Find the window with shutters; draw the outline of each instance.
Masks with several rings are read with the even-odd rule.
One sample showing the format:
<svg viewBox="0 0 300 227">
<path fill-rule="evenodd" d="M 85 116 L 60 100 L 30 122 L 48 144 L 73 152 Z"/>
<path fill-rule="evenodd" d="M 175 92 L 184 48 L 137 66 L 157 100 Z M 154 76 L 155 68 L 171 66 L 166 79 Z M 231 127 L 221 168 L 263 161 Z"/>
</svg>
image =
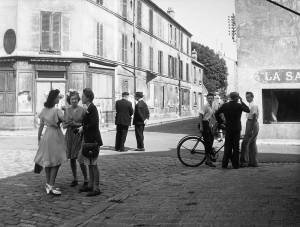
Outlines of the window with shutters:
<svg viewBox="0 0 300 227">
<path fill-rule="evenodd" d="M 163 52 L 162 51 L 158 51 L 158 72 L 161 74 L 163 74 Z"/>
<path fill-rule="evenodd" d="M 41 47 L 40 47 L 42 51 L 60 51 L 61 49 L 61 13 L 59 12 L 48 12 L 42 11 L 41 14 Z"/>
<path fill-rule="evenodd" d="M 149 9 L 149 30 L 150 34 L 153 34 L 153 10 L 151 9 Z"/>
<path fill-rule="evenodd" d="M 101 23 L 97 23 L 97 55 L 102 56 L 103 58 L 104 54 L 104 46 L 103 39 L 104 35 L 103 34 L 103 24 Z"/>
<path fill-rule="evenodd" d="M 142 53 L 143 55 L 142 50 L 142 44 L 139 40 L 137 43 L 137 65 L 138 67 L 142 67 Z"/>
<path fill-rule="evenodd" d="M 137 1 L 137 25 L 140 27 L 142 27 L 142 3 L 141 1 Z"/>
<path fill-rule="evenodd" d="M 121 0 L 122 6 L 121 4 L 122 8 L 122 17 L 127 18 L 127 1 L 129 0 Z"/>
<path fill-rule="evenodd" d="M 149 70 L 152 71 L 153 71 L 154 64 L 153 63 L 153 56 L 154 52 L 153 51 L 153 47 L 149 47 Z"/>
<path fill-rule="evenodd" d="M 125 63 L 129 62 L 128 61 L 128 39 L 126 34 L 122 34 L 122 53 L 121 60 Z"/>
</svg>

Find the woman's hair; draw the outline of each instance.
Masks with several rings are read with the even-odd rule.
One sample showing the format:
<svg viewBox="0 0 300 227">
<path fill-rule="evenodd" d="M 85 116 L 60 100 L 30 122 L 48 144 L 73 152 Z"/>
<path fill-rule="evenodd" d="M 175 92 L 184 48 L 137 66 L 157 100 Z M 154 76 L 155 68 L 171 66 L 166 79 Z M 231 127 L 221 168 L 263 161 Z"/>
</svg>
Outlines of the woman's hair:
<svg viewBox="0 0 300 227">
<path fill-rule="evenodd" d="M 86 97 L 87 98 L 88 98 L 90 102 L 92 102 L 94 98 L 94 94 L 92 90 L 89 88 L 85 88 L 83 91 L 83 92 Z"/>
<path fill-rule="evenodd" d="M 70 101 L 71 97 L 74 96 L 78 96 L 76 97 L 79 103 L 80 99 L 80 96 L 78 92 L 76 91 L 70 91 L 66 98 L 66 100 L 69 105 L 71 104 Z"/>
<path fill-rule="evenodd" d="M 49 108 L 51 108 L 55 106 L 55 100 L 58 96 L 60 92 L 58 89 L 54 89 L 56 90 L 51 90 L 48 95 L 46 102 L 44 103 L 44 107 Z"/>
</svg>

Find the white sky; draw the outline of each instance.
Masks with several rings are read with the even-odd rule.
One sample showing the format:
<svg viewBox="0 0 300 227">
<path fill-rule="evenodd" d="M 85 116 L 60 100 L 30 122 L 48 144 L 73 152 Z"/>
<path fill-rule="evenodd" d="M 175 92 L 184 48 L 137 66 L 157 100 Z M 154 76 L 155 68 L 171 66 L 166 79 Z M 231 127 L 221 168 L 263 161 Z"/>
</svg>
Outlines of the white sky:
<svg viewBox="0 0 300 227">
<path fill-rule="evenodd" d="M 234 0 L 151 0 L 155 3 L 161 8 L 167 12 L 168 7 L 172 7 L 175 12 L 175 20 L 177 21 L 184 27 L 193 34 L 192 40 L 208 46 L 216 51 L 223 50 L 228 57 L 235 58 L 235 51 L 234 45 L 228 33 L 228 24 L 227 20 L 228 16 L 234 12 Z"/>
</svg>

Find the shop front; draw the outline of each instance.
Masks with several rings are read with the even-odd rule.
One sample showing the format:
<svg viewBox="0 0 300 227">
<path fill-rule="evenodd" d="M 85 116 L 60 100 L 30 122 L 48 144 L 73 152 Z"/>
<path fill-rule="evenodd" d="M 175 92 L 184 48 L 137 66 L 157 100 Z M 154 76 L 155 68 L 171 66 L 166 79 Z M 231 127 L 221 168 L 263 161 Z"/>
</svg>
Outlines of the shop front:
<svg viewBox="0 0 300 227">
<path fill-rule="evenodd" d="M 254 101 L 258 104 L 260 111 L 260 115 L 259 119 L 260 125 L 260 129 L 259 138 L 268 139 L 300 139 L 300 69 L 264 69 L 262 70 L 258 70 L 253 74 L 252 81 L 247 82 L 240 85 L 242 96 L 247 91 L 252 91 L 254 94 Z"/>
</svg>

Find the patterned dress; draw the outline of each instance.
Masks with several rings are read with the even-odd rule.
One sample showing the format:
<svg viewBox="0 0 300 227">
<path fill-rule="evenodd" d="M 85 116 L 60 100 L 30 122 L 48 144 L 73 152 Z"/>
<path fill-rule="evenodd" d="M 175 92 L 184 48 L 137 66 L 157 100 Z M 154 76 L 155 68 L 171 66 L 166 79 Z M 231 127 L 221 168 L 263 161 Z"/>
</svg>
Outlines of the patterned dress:
<svg viewBox="0 0 300 227">
<path fill-rule="evenodd" d="M 40 141 L 38 150 L 34 160 L 34 162 L 44 167 L 54 167 L 62 164 L 66 159 L 66 153 L 65 155 L 66 146 L 63 133 L 58 123 L 64 119 L 63 113 L 60 109 L 54 108 L 44 108 L 39 115 L 40 120 L 46 125 L 46 130 Z"/>
<path fill-rule="evenodd" d="M 83 117 L 85 113 L 85 109 L 83 107 L 79 106 L 78 105 L 75 109 L 71 106 L 66 109 L 65 113 L 65 117 L 67 129 L 65 136 L 66 143 L 67 147 L 66 154 L 67 152 L 67 158 L 70 159 L 76 159 L 81 148 L 82 144 L 82 137 L 79 133 L 75 134 L 74 130 L 76 127 L 68 125 L 68 122 L 75 121 L 73 122 L 81 124 L 82 122 Z"/>
</svg>

